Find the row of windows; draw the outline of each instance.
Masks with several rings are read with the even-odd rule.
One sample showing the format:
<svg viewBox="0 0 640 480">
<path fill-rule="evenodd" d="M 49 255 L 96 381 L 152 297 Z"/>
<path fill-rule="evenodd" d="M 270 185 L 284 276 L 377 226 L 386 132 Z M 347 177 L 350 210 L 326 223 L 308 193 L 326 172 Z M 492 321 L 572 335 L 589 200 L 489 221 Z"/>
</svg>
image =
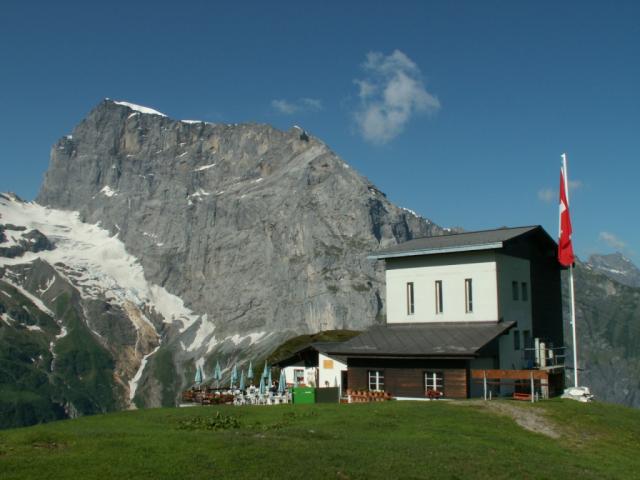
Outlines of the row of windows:
<svg viewBox="0 0 640 480">
<path fill-rule="evenodd" d="M 444 310 L 443 291 L 443 284 L 442 280 L 436 280 L 434 284 L 435 286 L 435 314 L 442 314 Z M 407 315 L 413 315 L 415 311 L 414 283 L 409 281 L 406 285 L 406 295 Z M 473 290 L 472 279 L 465 279 L 465 309 L 466 313 L 473 313 Z"/>
<path fill-rule="evenodd" d="M 426 371 L 424 374 L 424 380 L 425 394 L 430 390 L 444 393 L 444 376 L 442 371 Z M 384 371 L 380 370 L 368 370 L 368 385 L 370 391 L 384 391 Z"/>
<path fill-rule="evenodd" d="M 519 285 L 519 281 L 512 281 L 512 297 L 514 301 L 522 300 L 523 301 L 528 301 L 528 294 L 527 283 L 522 281 Z"/>
<path fill-rule="evenodd" d="M 522 333 L 522 340 L 525 348 L 531 348 L 531 335 L 529 330 L 523 330 Z M 518 330 L 514 330 L 514 350 L 521 350 L 521 344 L 520 333 Z"/>
</svg>

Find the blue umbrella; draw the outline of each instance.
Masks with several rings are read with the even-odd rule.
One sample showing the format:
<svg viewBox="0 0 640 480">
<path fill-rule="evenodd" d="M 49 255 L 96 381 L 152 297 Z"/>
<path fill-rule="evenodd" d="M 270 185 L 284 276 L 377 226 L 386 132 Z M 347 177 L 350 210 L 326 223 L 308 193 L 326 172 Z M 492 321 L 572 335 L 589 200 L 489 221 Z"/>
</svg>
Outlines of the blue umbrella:
<svg viewBox="0 0 640 480">
<path fill-rule="evenodd" d="M 281 369 L 279 382 L 278 389 L 278 393 L 282 394 L 285 392 L 286 386 L 286 378 L 284 369 Z"/>
<path fill-rule="evenodd" d="M 238 378 L 237 370 L 237 366 L 234 364 L 231 374 L 230 382 L 232 388 L 234 384 L 235 384 Z"/>
<path fill-rule="evenodd" d="M 202 383 L 203 379 L 203 375 L 201 370 L 200 367 L 196 367 L 196 372 L 194 380 L 197 385 L 199 385 Z"/>
<path fill-rule="evenodd" d="M 241 372 L 239 388 L 241 390 L 245 390 L 245 377 L 244 370 L 241 371 Z"/>
<path fill-rule="evenodd" d="M 269 369 L 268 375 L 268 379 L 267 384 L 268 388 L 271 388 L 272 384 L 272 378 L 271 369 Z"/>
<path fill-rule="evenodd" d="M 266 378 L 268 373 L 268 368 L 267 363 L 265 360 L 265 364 L 262 375 L 262 378 Z"/>
<path fill-rule="evenodd" d="M 254 378 L 254 374 L 252 366 L 252 362 L 250 360 L 250 362 L 247 374 L 247 378 L 250 380 L 252 380 Z"/>
<path fill-rule="evenodd" d="M 216 384 L 216 388 L 220 388 L 220 381 L 222 378 L 222 374 L 220 366 L 219 361 L 216 361 L 216 365 L 213 374 L 213 380 L 215 380 Z"/>
<path fill-rule="evenodd" d="M 264 377 L 261 377 L 259 387 L 259 391 L 261 395 L 264 395 L 266 391 L 265 386 L 265 382 Z"/>
</svg>

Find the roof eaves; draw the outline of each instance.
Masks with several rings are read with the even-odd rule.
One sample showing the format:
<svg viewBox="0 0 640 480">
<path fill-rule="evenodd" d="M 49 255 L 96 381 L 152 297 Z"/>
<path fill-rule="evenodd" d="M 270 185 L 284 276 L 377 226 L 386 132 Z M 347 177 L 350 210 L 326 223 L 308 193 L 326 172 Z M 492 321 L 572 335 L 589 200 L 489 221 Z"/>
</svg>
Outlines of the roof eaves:
<svg viewBox="0 0 640 480">
<path fill-rule="evenodd" d="M 337 352 L 334 354 L 352 358 L 373 358 L 406 359 L 472 359 L 478 356 L 476 353 L 465 353 L 457 354 L 447 353 L 443 354 L 433 353 L 422 353 L 424 354 L 414 353 L 405 354 L 399 353 L 387 353 L 371 352 L 367 353 L 363 352 L 351 352 L 348 351 L 344 352 Z"/>
<path fill-rule="evenodd" d="M 419 249 L 402 252 L 403 251 L 367 255 L 367 259 L 372 260 L 377 260 L 389 258 L 393 258 L 414 256 L 429 255 L 443 253 L 450 253 L 470 251 L 489 250 L 503 248 L 503 242 L 494 242 L 490 243 L 463 246 L 445 247 L 436 248 Z"/>
</svg>

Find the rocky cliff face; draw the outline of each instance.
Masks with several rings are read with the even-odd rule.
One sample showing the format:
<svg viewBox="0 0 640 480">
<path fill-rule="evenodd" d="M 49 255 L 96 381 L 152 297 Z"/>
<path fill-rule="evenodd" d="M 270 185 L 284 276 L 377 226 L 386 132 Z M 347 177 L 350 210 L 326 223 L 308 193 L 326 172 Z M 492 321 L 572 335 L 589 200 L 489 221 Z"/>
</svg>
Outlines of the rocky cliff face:
<svg viewBox="0 0 640 480">
<path fill-rule="evenodd" d="M 590 268 L 624 285 L 635 287 L 640 287 L 640 269 L 627 258 L 617 251 L 616 253 L 604 255 L 594 254 L 590 256 L 586 265 Z"/>
<path fill-rule="evenodd" d="M 575 270 L 576 319 L 578 338 L 579 384 L 589 386 L 598 400 L 613 402 L 631 406 L 640 407 L 640 289 L 622 284 L 587 264 L 577 262 Z M 563 280 L 563 296 L 566 344 L 571 345 L 568 280 L 565 276 Z M 573 385 L 573 370 L 567 370 L 567 385 Z M 572 366 L 571 351 L 568 348 L 568 363 Z"/>
<path fill-rule="evenodd" d="M 155 112 L 133 105 L 105 100 L 52 149 L 51 163 L 37 201 L 52 208 L 79 211 L 81 220 L 103 227 L 124 243 L 127 252 L 139 260 L 146 280 L 181 299 L 194 316 L 187 320 L 176 318 L 171 327 L 158 330 L 163 346 L 150 359 L 137 391 L 141 403 L 154 404 L 168 395 L 159 393 L 168 386 L 159 377 L 182 379 L 169 389 L 173 394 L 189 381 L 194 362 L 204 362 L 206 372 L 220 356 L 238 355 L 251 348 L 251 355 L 260 356 L 290 336 L 338 328 L 363 329 L 383 319 L 384 281 L 382 265 L 366 260 L 367 252 L 415 237 L 442 233 L 436 225 L 390 203 L 383 193 L 347 165 L 322 142 L 297 128 L 284 132 L 265 125 L 230 125 L 175 121 Z"/>
</svg>

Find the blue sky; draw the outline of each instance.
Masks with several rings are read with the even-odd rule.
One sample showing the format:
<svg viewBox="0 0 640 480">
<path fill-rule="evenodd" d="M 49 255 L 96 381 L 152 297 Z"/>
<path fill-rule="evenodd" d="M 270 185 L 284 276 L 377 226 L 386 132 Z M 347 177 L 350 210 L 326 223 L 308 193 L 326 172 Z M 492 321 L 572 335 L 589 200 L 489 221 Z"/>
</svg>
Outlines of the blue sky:
<svg viewBox="0 0 640 480">
<path fill-rule="evenodd" d="M 264 122 L 285 129 L 297 123 L 322 140 L 396 202 L 442 225 L 478 229 L 541 223 L 555 238 L 557 231 L 557 193 L 561 152 L 568 153 L 575 249 L 582 258 L 594 252 L 621 251 L 638 264 L 640 259 L 640 230 L 638 222 L 640 163 L 640 2 L 505 2 L 261 2 L 121 2 L 23 1 L 4 0 L 0 12 L 0 191 L 13 191 L 30 200 L 36 195 L 48 163 L 50 146 L 69 131 L 105 96 L 149 106 L 174 118 L 226 122 Z"/>
</svg>

